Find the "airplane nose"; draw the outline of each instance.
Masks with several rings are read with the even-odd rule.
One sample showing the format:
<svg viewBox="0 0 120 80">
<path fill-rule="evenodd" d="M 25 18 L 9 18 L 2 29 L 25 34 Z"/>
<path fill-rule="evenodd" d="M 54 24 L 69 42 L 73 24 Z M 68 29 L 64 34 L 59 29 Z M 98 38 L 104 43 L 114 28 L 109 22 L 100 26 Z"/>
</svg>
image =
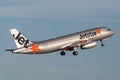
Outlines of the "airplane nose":
<svg viewBox="0 0 120 80">
<path fill-rule="evenodd" d="M 110 37 L 111 36 L 115 34 L 113 30 L 110 30 L 109 33 Z"/>
</svg>

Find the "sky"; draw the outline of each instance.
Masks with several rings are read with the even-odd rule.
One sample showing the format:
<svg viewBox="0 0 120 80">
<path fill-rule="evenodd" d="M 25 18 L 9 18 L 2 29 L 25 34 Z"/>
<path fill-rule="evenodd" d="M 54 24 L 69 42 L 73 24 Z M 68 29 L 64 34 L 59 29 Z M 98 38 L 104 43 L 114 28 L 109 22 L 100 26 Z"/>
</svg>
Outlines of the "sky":
<svg viewBox="0 0 120 80">
<path fill-rule="evenodd" d="M 72 79 L 79 80 L 120 80 L 120 42 L 120 4 L 119 6 L 120 0 L 65 0 L 12 0 L 1 0 L 0 3 L 0 80 L 74 80 Z M 79 54 L 78 56 L 74 56 L 73 57 L 72 52 L 66 52 L 66 56 L 61 56 L 59 50 L 58 52 L 54 52 L 50 54 L 34 55 L 23 55 L 19 54 L 15 55 L 10 52 L 6 52 L 5 49 L 12 49 L 16 48 L 16 46 L 11 35 L 9 31 L 9 29 L 14 28 L 16 28 L 26 36 L 32 41 L 40 41 L 55 37 L 64 35 L 96 27 L 100 27 L 98 26 L 108 27 L 115 31 L 115 35 L 105 41 L 104 40 L 105 46 L 106 47 L 101 47 L 99 42 L 97 42 L 97 47 L 87 50 L 82 50 L 78 49 Z"/>
</svg>

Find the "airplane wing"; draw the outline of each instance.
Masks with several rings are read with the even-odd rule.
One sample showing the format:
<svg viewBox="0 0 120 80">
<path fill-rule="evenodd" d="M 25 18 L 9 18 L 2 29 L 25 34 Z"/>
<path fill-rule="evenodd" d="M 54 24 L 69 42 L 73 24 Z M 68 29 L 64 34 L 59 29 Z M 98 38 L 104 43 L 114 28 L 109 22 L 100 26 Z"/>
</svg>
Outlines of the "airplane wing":
<svg viewBox="0 0 120 80">
<path fill-rule="evenodd" d="M 63 50 L 72 50 L 76 47 L 79 47 L 81 45 L 80 40 L 79 42 L 71 43 L 65 45 L 60 48 Z"/>
<path fill-rule="evenodd" d="M 94 42 L 91 40 L 85 40 L 81 41 L 83 40 L 76 42 L 67 44 L 61 47 L 62 50 L 72 50 L 76 47 L 78 47 L 86 45 L 88 43 Z"/>
</svg>

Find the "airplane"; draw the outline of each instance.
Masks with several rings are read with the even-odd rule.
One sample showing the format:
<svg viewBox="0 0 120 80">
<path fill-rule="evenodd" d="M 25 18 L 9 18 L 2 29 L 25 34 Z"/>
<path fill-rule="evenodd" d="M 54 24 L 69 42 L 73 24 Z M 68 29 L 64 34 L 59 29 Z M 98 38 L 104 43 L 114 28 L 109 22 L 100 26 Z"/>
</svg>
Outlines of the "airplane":
<svg viewBox="0 0 120 80">
<path fill-rule="evenodd" d="M 23 35 L 16 29 L 15 28 L 11 29 L 10 30 L 11 33 L 14 39 L 15 43 L 17 47 L 16 49 L 8 49 L 5 51 L 12 51 L 12 53 L 17 54 L 42 54 L 49 53 L 57 51 L 60 51 L 60 53 L 63 57 L 66 53 L 65 51 L 73 51 L 73 55 L 78 55 L 77 47 L 78 48 L 80 48 L 84 50 L 85 49 L 89 49 L 93 48 L 97 46 L 97 43 L 95 42 L 99 41 L 101 42 L 101 46 L 104 46 L 103 40 L 104 40 L 112 36 L 113 34 L 114 36 L 114 31 L 106 27 L 96 27 L 98 28 L 93 28 L 88 30 L 82 31 L 67 35 L 63 36 L 50 39 L 42 41 L 31 41 L 28 39 Z"/>
</svg>

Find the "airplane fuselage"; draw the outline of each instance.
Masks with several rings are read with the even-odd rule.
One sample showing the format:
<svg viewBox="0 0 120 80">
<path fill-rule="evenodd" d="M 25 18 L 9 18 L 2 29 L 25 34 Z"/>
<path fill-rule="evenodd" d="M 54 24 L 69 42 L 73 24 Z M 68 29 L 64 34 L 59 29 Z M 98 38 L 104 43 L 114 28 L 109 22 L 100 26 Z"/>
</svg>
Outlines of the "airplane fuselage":
<svg viewBox="0 0 120 80">
<path fill-rule="evenodd" d="M 81 49 L 88 49 L 83 47 L 90 44 L 92 45 L 92 43 L 97 41 L 101 41 L 107 38 L 108 38 L 114 34 L 115 33 L 111 30 L 105 27 L 98 27 L 100 28 L 95 28 L 87 30 L 80 32 L 75 33 L 64 36 L 59 37 L 43 41 L 38 42 L 34 42 L 26 47 L 22 47 L 14 50 L 13 53 L 29 54 L 41 54 L 48 53 L 56 51 L 69 51 L 73 50 L 77 47 L 81 47 Z M 26 44 L 24 44 L 25 46 L 28 42 L 28 40 L 26 40 L 23 38 L 22 38 L 18 40 L 21 44 L 22 42 Z M 20 34 L 18 34 L 16 38 L 19 38 L 20 36 Z M 89 48 L 95 47 L 94 45 Z M 23 42 L 24 41 L 26 42 Z"/>
</svg>

